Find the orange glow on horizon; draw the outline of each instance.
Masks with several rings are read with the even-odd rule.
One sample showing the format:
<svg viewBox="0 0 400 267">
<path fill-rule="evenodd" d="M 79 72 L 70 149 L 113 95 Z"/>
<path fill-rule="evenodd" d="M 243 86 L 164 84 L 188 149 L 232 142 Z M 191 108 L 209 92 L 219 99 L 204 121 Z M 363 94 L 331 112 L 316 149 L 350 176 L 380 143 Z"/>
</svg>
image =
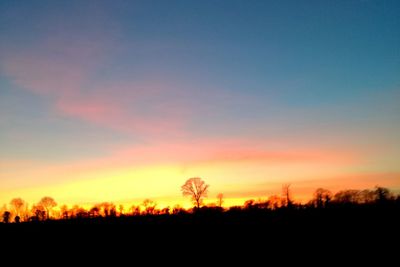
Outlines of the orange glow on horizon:
<svg viewBox="0 0 400 267">
<path fill-rule="evenodd" d="M 44 179 L 43 185 L 36 184 L 31 186 L 19 187 L 16 180 L 14 187 L 1 192 L 0 203 L 8 203 L 12 198 L 21 197 L 31 205 L 38 202 L 42 196 L 52 196 L 59 205 L 65 204 L 70 207 L 76 204 L 85 207 L 90 207 L 101 202 L 112 202 L 117 205 L 122 204 L 127 208 L 133 205 L 140 205 L 147 197 L 157 202 L 160 208 L 168 206 L 172 208 L 177 205 L 187 208 L 192 207 L 190 199 L 181 196 L 180 187 L 187 178 L 197 176 L 202 172 L 202 177 L 210 187 L 210 192 L 204 203 L 209 205 L 217 202 L 216 197 L 218 193 L 224 193 L 224 207 L 243 205 L 244 201 L 251 199 L 256 200 L 260 199 L 267 200 L 270 195 L 281 195 L 281 187 L 283 183 L 290 183 L 293 196 L 295 201 L 304 203 L 310 199 L 314 190 L 320 187 L 326 188 L 334 192 L 345 189 L 359 189 L 372 188 L 376 185 L 395 188 L 397 187 L 399 173 L 342 174 L 336 171 L 337 165 L 328 165 L 324 166 L 319 162 L 317 167 L 311 162 L 307 162 L 292 164 L 290 168 L 284 169 L 277 163 L 266 166 L 264 162 L 252 161 L 235 161 L 231 162 L 223 160 L 222 162 L 207 162 L 201 161 L 197 163 L 183 164 L 148 165 L 132 167 L 109 165 L 93 169 L 92 162 L 86 170 L 81 163 L 77 165 L 75 170 L 71 165 L 40 169 L 39 167 L 36 174 Z M 20 172 L 21 176 L 32 174 L 32 168 Z M 51 179 L 55 174 L 61 179 L 51 183 Z M 61 181 L 70 176 L 74 177 L 66 182 Z M 253 173 L 250 184 L 247 175 Z M 33 163 L 27 162 L 27 166 Z"/>
</svg>

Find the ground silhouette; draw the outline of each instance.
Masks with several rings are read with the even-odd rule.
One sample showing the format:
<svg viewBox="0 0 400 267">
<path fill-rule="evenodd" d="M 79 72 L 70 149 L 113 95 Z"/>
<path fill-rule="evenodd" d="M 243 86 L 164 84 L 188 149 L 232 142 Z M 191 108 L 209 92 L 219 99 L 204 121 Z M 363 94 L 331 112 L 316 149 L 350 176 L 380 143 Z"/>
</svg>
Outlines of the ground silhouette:
<svg viewBox="0 0 400 267">
<path fill-rule="evenodd" d="M 1 240 L 7 240 L 7 246 L 19 245 L 23 242 L 32 244 L 59 247 L 72 242 L 73 246 L 83 249 L 93 247 L 99 250 L 105 247 L 126 250 L 134 248 L 141 253 L 154 251 L 167 250 L 173 254 L 183 250 L 193 254 L 193 250 L 214 253 L 222 249 L 231 251 L 232 255 L 247 255 L 255 253 L 259 256 L 272 251 L 279 251 L 289 254 L 298 253 L 302 255 L 329 254 L 333 253 L 358 255 L 355 250 L 365 251 L 359 257 L 372 250 L 371 255 L 377 255 L 378 251 L 392 255 L 396 255 L 398 241 L 400 237 L 400 198 L 384 188 L 376 187 L 375 190 L 343 190 L 334 195 L 326 189 L 317 189 L 312 200 L 305 204 L 296 203 L 284 196 L 284 201 L 280 205 L 275 198 L 264 201 L 249 200 L 242 206 L 225 208 L 218 206 L 195 208 L 188 210 L 180 208 L 157 210 L 156 204 L 150 200 L 145 201 L 147 209 L 140 211 L 137 206 L 125 213 L 117 213 L 114 205 L 110 203 L 103 203 L 94 207 L 88 211 L 75 207 L 74 213 L 64 212 L 61 219 L 47 219 L 46 214 L 38 214 L 39 217 L 19 223 L 11 223 L 9 211 L 2 218 L 9 223 L 0 223 Z M 217 252 L 216 257 L 222 257 Z"/>
</svg>

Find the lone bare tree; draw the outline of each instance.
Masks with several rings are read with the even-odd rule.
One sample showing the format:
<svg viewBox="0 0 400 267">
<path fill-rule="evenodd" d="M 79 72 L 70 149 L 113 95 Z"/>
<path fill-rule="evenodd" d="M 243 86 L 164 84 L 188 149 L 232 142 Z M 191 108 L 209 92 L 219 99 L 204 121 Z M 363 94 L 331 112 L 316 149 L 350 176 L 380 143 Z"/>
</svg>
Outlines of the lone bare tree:
<svg viewBox="0 0 400 267">
<path fill-rule="evenodd" d="M 282 199 L 284 203 L 282 203 L 282 206 L 291 207 L 292 207 L 293 202 L 291 198 L 290 185 L 292 184 L 284 184 L 282 187 Z"/>
<path fill-rule="evenodd" d="M 46 211 L 47 215 L 47 219 L 51 218 L 50 217 L 50 212 L 57 204 L 53 198 L 49 197 L 43 197 L 38 204 L 42 206 Z"/>
<path fill-rule="evenodd" d="M 195 207 L 200 208 L 201 203 L 202 205 L 203 198 L 207 196 L 209 185 L 206 185 L 204 181 L 201 178 L 197 177 L 192 177 L 194 178 L 189 178 L 185 183 L 185 184 L 181 186 L 181 190 L 183 194 L 183 196 L 191 196 L 193 203 L 197 206 Z"/>
</svg>

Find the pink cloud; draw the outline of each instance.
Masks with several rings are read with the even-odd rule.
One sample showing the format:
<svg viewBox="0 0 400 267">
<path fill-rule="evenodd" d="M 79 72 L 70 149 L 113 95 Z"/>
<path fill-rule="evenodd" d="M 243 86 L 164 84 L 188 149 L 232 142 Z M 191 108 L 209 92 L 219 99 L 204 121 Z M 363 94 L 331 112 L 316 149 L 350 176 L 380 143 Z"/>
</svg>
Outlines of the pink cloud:
<svg viewBox="0 0 400 267">
<path fill-rule="evenodd" d="M 330 162 L 332 163 L 340 161 L 343 162 L 347 161 L 351 158 L 347 155 L 345 157 L 344 153 L 332 152 L 333 151 L 327 152 L 313 150 L 295 151 L 279 151 L 259 149 L 255 148 L 258 145 L 252 145 L 254 146 L 246 147 L 232 148 L 230 147 L 216 152 L 214 155 L 209 161 L 231 161 L 252 162 L 256 161 L 258 162 L 281 163 L 311 162 Z"/>
<path fill-rule="evenodd" d="M 214 92 L 211 105 L 210 96 L 201 91 L 168 79 L 157 80 L 158 75 L 154 73 L 148 74 L 148 78 L 140 81 L 110 81 L 100 84 L 95 80 L 93 75 L 106 61 L 110 45 L 109 41 L 91 42 L 81 36 L 73 40 L 69 39 L 61 34 L 33 45 L 28 49 L 21 51 L 14 49 L 9 49 L 0 65 L 5 74 L 17 85 L 48 100 L 56 113 L 60 115 L 69 117 L 124 133 L 140 135 L 144 138 L 181 138 L 190 135 L 187 128 L 195 116 L 200 114 L 211 117 L 216 110 L 212 108 L 229 100 L 231 95 L 221 92 Z"/>
<path fill-rule="evenodd" d="M 78 118 L 92 122 L 97 123 L 103 124 L 105 122 L 111 121 L 119 116 L 120 110 L 117 106 L 109 103 L 102 103 L 101 101 L 82 99 L 77 99 L 73 100 L 64 98 L 57 100 L 55 106 L 58 111 L 64 115 Z"/>
<path fill-rule="evenodd" d="M 245 140 L 223 139 L 203 140 L 193 141 L 184 141 L 172 143 L 164 142 L 126 146 L 114 146 L 108 155 L 100 155 L 96 158 L 86 159 L 82 159 L 58 165 L 53 163 L 49 166 L 48 162 L 24 161 L 19 160 L 15 161 L 3 161 L 0 158 L 0 166 L 26 166 L 29 162 L 29 166 L 42 167 L 53 169 L 58 172 L 61 168 L 76 171 L 95 170 L 99 170 L 103 168 L 119 168 L 171 164 L 185 165 L 231 163 L 247 162 L 276 165 L 281 164 L 287 165 L 301 163 L 319 163 L 324 162 L 330 164 L 341 165 L 345 165 L 349 162 L 353 162 L 358 159 L 353 156 L 349 156 L 346 151 L 326 151 L 320 150 L 300 151 L 294 152 L 282 150 L 269 150 L 266 148 L 261 148 L 258 142 L 252 142 Z M 246 147 L 242 146 L 246 143 Z"/>
<path fill-rule="evenodd" d="M 77 41 L 67 45 L 56 39 L 47 41 L 41 46 L 32 47 L 28 52 L 11 51 L 0 64 L 3 71 L 14 83 L 24 89 L 46 98 L 50 101 L 55 111 L 61 115 L 70 117 L 119 131 L 147 135 L 175 135 L 180 136 L 184 133 L 182 129 L 188 114 L 189 106 L 182 101 L 184 90 L 174 85 L 158 82 L 115 82 L 94 86 L 87 86 L 93 82 L 91 76 L 101 63 L 100 51 L 105 51 L 103 45 L 89 44 Z"/>
<path fill-rule="evenodd" d="M 72 117 L 109 128 L 128 133 L 134 133 L 149 136 L 169 135 L 173 134 L 180 137 L 183 133 L 183 127 L 187 117 L 185 111 L 186 107 L 180 103 L 178 99 L 163 97 L 168 92 L 173 92 L 174 89 L 166 88 L 166 86 L 158 87 L 152 84 L 132 84 L 116 85 L 114 84 L 108 87 L 94 89 L 80 92 L 73 97 L 66 97 L 57 99 L 55 106 L 56 110 L 62 115 Z"/>
<path fill-rule="evenodd" d="M 283 149 L 269 149 L 259 141 L 252 141 L 241 139 L 205 139 L 197 140 L 192 138 L 188 140 L 183 139 L 178 142 L 153 141 L 150 143 L 131 146 L 123 146 L 115 147 L 113 151 L 106 157 L 97 159 L 90 163 L 94 168 L 96 165 L 107 166 L 135 166 L 165 164 L 181 164 L 187 166 L 201 164 L 240 163 L 240 162 L 247 163 L 278 165 L 282 164 L 286 165 L 302 163 L 322 163 L 342 166 L 358 161 L 358 156 L 347 151 L 317 150 L 300 150 L 294 151 Z"/>
<path fill-rule="evenodd" d="M 298 195 L 301 190 L 311 191 L 311 187 L 330 185 L 337 183 L 337 178 L 326 184 L 330 177 L 326 176 L 332 173 L 332 167 L 339 170 L 358 160 L 355 156 L 349 155 L 347 151 L 303 150 L 294 151 L 285 149 L 275 149 L 269 148 L 258 140 L 234 139 L 203 139 L 199 140 L 191 139 L 172 142 L 168 142 L 161 140 L 132 145 L 115 145 L 109 149 L 109 153 L 87 158 L 82 158 L 67 162 L 55 162 L 28 160 L 30 161 L 16 160 L 0 160 L 0 168 L 4 171 L 0 178 L 11 186 L 18 187 L 23 178 L 23 186 L 39 184 L 53 184 L 69 182 L 83 177 L 88 173 L 91 178 L 96 172 L 99 176 L 111 170 L 137 169 L 144 168 L 152 169 L 161 166 L 177 167 L 183 171 L 199 169 L 207 172 L 210 168 L 217 167 L 228 172 L 236 169 L 240 170 L 240 164 L 256 164 L 254 166 L 278 166 L 282 171 L 283 178 L 287 170 L 296 169 L 297 164 L 301 164 L 329 167 L 309 172 L 317 178 L 308 184 L 309 176 L 303 178 L 304 173 L 300 172 L 293 175 L 293 188 Z M 257 185 L 253 188 L 253 183 L 246 179 L 246 187 L 242 189 L 240 184 L 234 188 L 240 187 L 241 192 L 246 191 L 246 197 L 251 197 L 257 192 L 269 192 L 276 187 L 270 184 L 263 187 Z M 343 185 L 353 186 L 352 179 L 359 181 L 358 177 L 345 176 L 342 180 Z M 232 197 L 236 196 L 233 188 L 228 187 L 224 190 Z M 280 173 L 274 173 L 274 181 L 280 181 Z M 271 173 L 265 172 L 261 176 L 269 177 Z M 63 178 L 55 179 L 61 173 Z M 303 190 L 299 187 L 308 187 Z M 371 181 L 375 181 L 373 176 Z"/>
</svg>

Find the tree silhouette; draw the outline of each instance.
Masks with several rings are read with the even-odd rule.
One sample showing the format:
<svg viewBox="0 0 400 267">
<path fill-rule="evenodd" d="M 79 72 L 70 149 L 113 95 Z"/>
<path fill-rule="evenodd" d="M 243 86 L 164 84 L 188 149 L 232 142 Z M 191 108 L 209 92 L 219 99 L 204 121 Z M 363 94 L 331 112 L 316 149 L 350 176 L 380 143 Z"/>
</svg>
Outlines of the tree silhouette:
<svg viewBox="0 0 400 267">
<path fill-rule="evenodd" d="M 185 210 L 178 204 L 177 204 L 173 207 L 172 214 L 178 214 L 185 213 Z"/>
<path fill-rule="evenodd" d="M 168 215 L 170 214 L 170 207 L 168 206 L 166 207 L 161 210 L 161 214 Z"/>
<path fill-rule="evenodd" d="M 158 204 L 154 201 L 150 199 L 146 199 L 144 200 L 142 205 L 144 206 L 146 214 L 149 215 L 150 215 L 155 213 L 155 209 L 157 205 Z"/>
<path fill-rule="evenodd" d="M 255 202 L 254 199 L 249 199 L 251 200 L 246 200 L 244 203 L 244 208 L 247 210 L 249 210 L 253 208 Z"/>
<path fill-rule="evenodd" d="M 197 206 L 195 207 L 200 208 L 201 203 L 202 205 L 203 198 L 207 196 L 209 185 L 206 185 L 204 181 L 201 178 L 197 177 L 193 177 L 195 178 L 190 178 L 186 181 L 184 185 L 181 186 L 181 190 L 183 194 L 183 196 L 191 196 L 193 203 Z"/>
<path fill-rule="evenodd" d="M 343 190 L 338 192 L 334 195 L 334 198 L 335 202 L 342 204 L 350 204 L 359 203 L 360 197 L 360 191 L 358 190 L 351 189 L 347 190 Z"/>
<path fill-rule="evenodd" d="M 101 209 L 102 209 L 104 217 L 108 217 L 112 216 L 113 213 L 114 215 L 115 205 L 113 203 L 105 202 L 102 203 L 97 205 L 101 211 Z"/>
<path fill-rule="evenodd" d="M 115 217 L 117 216 L 117 212 L 115 204 L 111 203 L 110 204 L 110 217 Z"/>
<path fill-rule="evenodd" d="M 372 203 L 376 201 L 376 195 L 374 191 L 367 189 L 365 189 L 359 192 L 359 196 L 360 202 L 364 204 L 368 203 Z"/>
<path fill-rule="evenodd" d="M 375 188 L 376 202 L 380 204 L 386 203 L 390 198 L 391 196 L 390 190 L 389 189 L 377 186 Z"/>
<path fill-rule="evenodd" d="M 282 202 L 280 197 L 277 195 L 271 195 L 268 199 L 268 208 L 272 210 L 277 209 L 279 208 Z"/>
<path fill-rule="evenodd" d="M 78 211 L 77 209 L 76 212 L 76 217 L 79 218 L 88 218 L 89 216 L 89 212 L 85 209 L 83 207 L 79 207 Z"/>
<path fill-rule="evenodd" d="M 317 208 L 319 208 L 326 207 L 330 202 L 332 198 L 332 194 L 329 190 L 322 188 L 318 188 L 314 193 L 314 202 Z"/>
<path fill-rule="evenodd" d="M 46 211 L 47 215 L 47 219 L 51 218 L 50 217 L 50 212 L 57 204 L 53 198 L 49 197 L 43 197 L 39 203 Z"/>
<path fill-rule="evenodd" d="M 31 209 L 31 213 L 34 215 L 31 219 L 39 221 L 44 220 L 46 216 L 46 212 L 41 204 L 35 204 L 37 205 L 33 205 Z"/>
<path fill-rule="evenodd" d="M 61 214 L 61 218 L 66 219 L 70 218 L 69 217 L 68 206 L 66 205 L 62 205 L 60 208 Z"/>
<path fill-rule="evenodd" d="M 12 214 L 8 211 L 5 211 L 3 214 L 3 222 L 5 223 L 9 223 L 11 215 Z"/>
<path fill-rule="evenodd" d="M 222 207 L 222 205 L 224 201 L 223 199 L 224 195 L 221 193 L 220 192 L 217 196 L 218 202 L 217 203 L 219 207 Z"/>
<path fill-rule="evenodd" d="M 15 198 L 11 200 L 10 204 L 13 208 L 15 213 L 15 216 L 20 216 L 24 207 L 25 203 L 25 201 L 20 198 Z"/>
<path fill-rule="evenodd" d="M 259 225 L 272 230 L 283 222 L 284 227 L 290 227 L 299 223 L 299 227 L 321 227 L 321 229 L 327 229 L 338 223 L 344 226 L 349 223 L 350 228 L 363 222 L 371 223 L 374 227 L 378 224 L 384 226 L 399 225 L 398 221 L 389 222 L 388 220 L 397 220 L 397 214 L 400 207 L 400 196 L 386 188 L 378 186 L 372 189 L 356 190 L 352 189 L 339 191 L 333 196 L 329 190 L 322 188 L 316 189 L 313 193 L 313 198 L 306 204 L 293 202 L 292 195 L 289 189 L 289 185 L 282 185 L 282 195 L 271 195 L 268 200 L 258 199 L 249 199 L 240 206 L 222 208 L 224 197 L 222 193 L 217 194 L 217 202 L 202 207 L 202 200 L 206 196 L 209 186 L 200 178 L 195 177 L 187 180 L 181 188 L 184 196 L 189 195 L 194 204 L 193 208 L 185 209 L 176 204 L 173 208 L 168 207 L 156 208 L 157 203 L 150 199 L 145 199 L 142 204 L 128 208 L 124 211 L 124 205 L 117 206 L 110 202 L 105 202 L 95 205 L 88 210 L 75 204 L 70 210 L 66 205 L 60 205 L 60 211 L 53 209 L 57 204 L 51 197 L 44 197 L 37 203 L 30 206 L 20 198 L 15 198 L 11 200 L 9 205 L 5 204 L 0 207 L 0 227 L 15 229 L 12 223 L 25 222 L 20 226 L 16 226 L 17 229 L 27 227 L 33 223 L 37 224 L 50 218 L 55 219 L 70 219 L 70 221 L 62 221 L 58 225 L 73 225 L 84 224 L 89 220 L 93 220 L 95 224 L 104 224 L 122 227 L 127 222 L 137 225 L 156 223 L 181 226 L 193 223 L 203 222 L 212 224 L 217 223 L 217 227 L 227 225 L 232 222 L 245 226 Z M 48 226 L 57 225 L 57 222 L 43 223 Z M 108 219 L 98 218 L 103 216 Z"/>
<path fill-rule="evenodd" d="M 132 216 L 136 216 L 140 215 L 140 206 L 132 205 L 130 208 L 130 210 L 132 214 Z"/>
<path fill-rule="evenodd" d="M 90 209 L 89 214 L 90 212 L 90 217 L 96 217 L 100 216 L 100 208 L 96 205 Z"/>
<path fill-rule="evenodd" d="M 282 206 L 291 207 L 293 203 L 291 198 L 290 185 L 291 184 L 284 184 L 282 187 L 282 201 L 285 203 L 282 203 Z"/>
<path fill-rule="evenodd" d="M 80 209 L 79 205 L 75 205 L 71 208 L 70 212 L 70 216 L 73 218 L 76 217 Z"/>
</svg>

